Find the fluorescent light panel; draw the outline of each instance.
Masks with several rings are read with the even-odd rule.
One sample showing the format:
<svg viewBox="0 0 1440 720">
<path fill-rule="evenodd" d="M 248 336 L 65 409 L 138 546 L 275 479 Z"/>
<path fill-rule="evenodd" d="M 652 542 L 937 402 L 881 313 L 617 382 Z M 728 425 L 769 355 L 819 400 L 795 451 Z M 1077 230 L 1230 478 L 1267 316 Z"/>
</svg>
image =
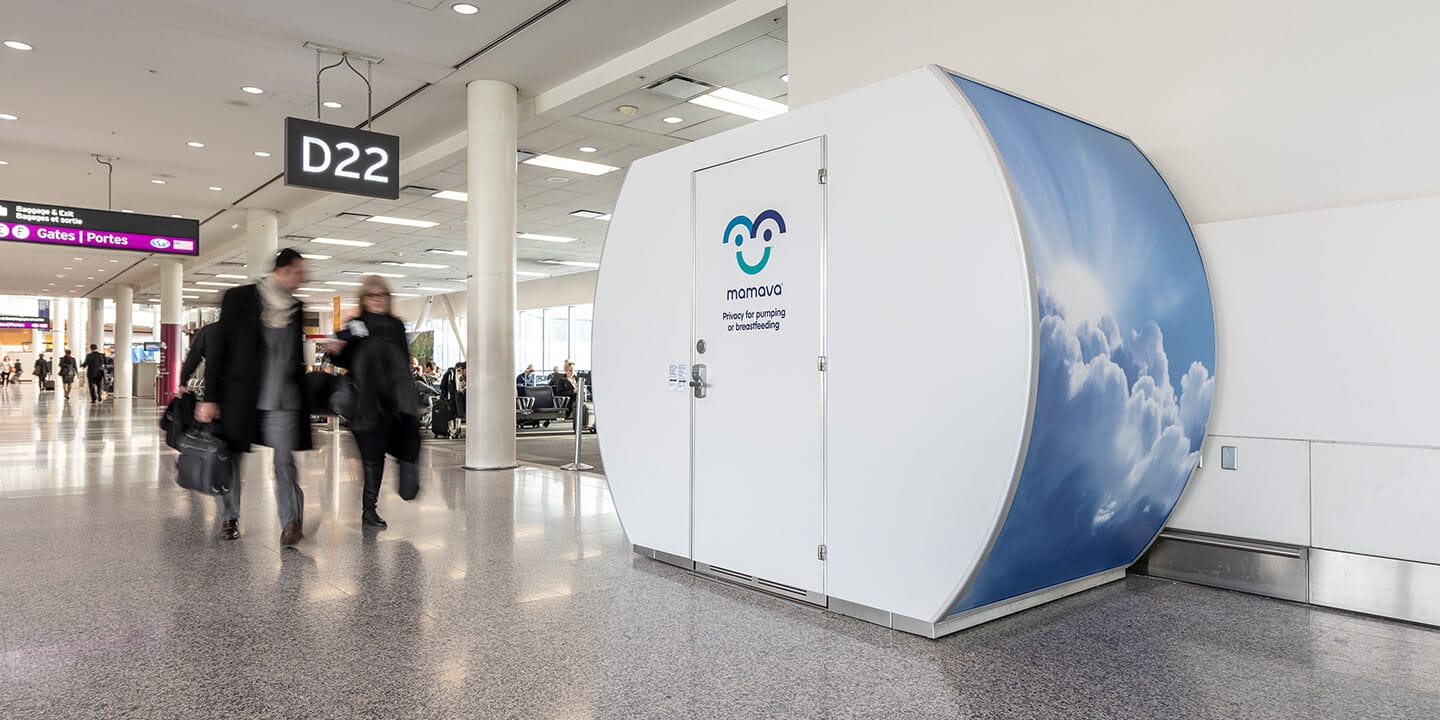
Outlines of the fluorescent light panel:
<svg viewBox="0 0 1440 720">
<path fill-rule="evenodd" d="M 312 239 L 311 242 L 326 244 L 359 247 L 369 247 L 375 244 L 371 242 L 353 240 L 336 238 L 318 237 Z"/>
<path fill-rule="evenodd" d="M 603 175 L 618 170 L 618 167 L 546 154 L 541 154 L 524 161 L 527 164 L 595 176 Z"/>
<path fill-rule="evenodd" d="M 447 190 L 443 191 L 439 191 L 431 195 L 431 197 L 464 202 L 468 201 L 468 193 L 462 191 Z"/>
<path fill-rule="evenodd" d="M 197 285 L 224 287 L 238 287 L 238 284 L 234 283 L 224 282 L 200 281 L 195 283 Z"/>
<path fill-rule="evenodd" d="M 225 273 L 213 275 L 217 278 L 228 279 L 233 279 L 248 280 L 247 276 L 235 274 L 226 274 Z"/>
<path fill-rule="evenodd" d="M 591 210 L 578 210 L 568 213 L 572 216 L 605 221 L 609 221 L 613 215 L 607 213 L 603 213 Z"/>
<path fill-rule="evenodd" d="M 322 284 L 330 285 L 352 287 L 360 287 L 363 283 L 344 281 L 326 281 Z"/>
<path fill-rule="evenodd" d="M 408 262 L 383 261 L 379 264 L 391 266 L 428 269 L 448 269 L 449 266 L 445 265 Z"/>
<path fill-rule="evenodd" d="M 575 267 L 594 268 L 599 268 L 599 263 L 577 261 L 559 260 L 541 260 L 537 262 L 544 264 L 549 264 Z"/>
<path fill-rule="evenodd" d="M 526 271 L 518 271 L 518 270 L 514 273 L 518 276 L 527 277 L 547 277 L 550 275 L 546 273 L 541 273 Z"/>
<path fill-rule="evenodd" d="M 689 100 L 690 103 L 756 120 L 763 120 L 787 112 L 789 107 L 784 104 L 728 88 L 720 88 L 712 92 Z"/>
<path fill-rule="evenodd" d="M 389 278 L 403 278 L 407 275 L 381 272 L 371 272 L 347 270 L 348 271 L 342 271 L 342 274 L 362 276 L 367 275 L 374 275 Z"/>
<path fill-rule="evenodd" d="M 439 248 L 426 250 L 431 254 L 436 254 L 456 256 L 468 256 L 468 251 L 464 250 L 458 250 L 440 249 Z"/>
<path fill-rule="evenodd" d="M 557 236 L 529 233 L 517 233 L 516 237 L 522 239 L 559 243 L 567 243 L 575 241 L 579 239 L 571 237 Z"/>
<path fill-rule="evenodd" d="M 368 221 L 380 223 L 412 227 L 421 228 L 431 228 L 437 226 L 439 223 L 428 221 L 417 220 L 385 216 L 373 216 L 366 219 Z"/>
<path fill-rule="evenodd" d="M 326 260 L 331 259 L 332 256 L 326 255 L 301 253 L 301 257 L 310 260 Z"/>
</svg>

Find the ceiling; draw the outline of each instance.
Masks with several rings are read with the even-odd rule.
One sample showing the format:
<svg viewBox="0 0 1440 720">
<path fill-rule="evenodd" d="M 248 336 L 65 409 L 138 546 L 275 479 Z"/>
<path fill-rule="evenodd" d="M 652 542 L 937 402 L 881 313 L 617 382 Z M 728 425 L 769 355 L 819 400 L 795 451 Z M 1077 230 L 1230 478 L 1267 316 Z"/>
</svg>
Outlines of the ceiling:
<svg viewBox="0 0 1440 720">
<path fill-rule="evenodd" d="M 471 0 L 482 12 L 468 17 L 451 12 L 449 0 L 248 0 L 244 3 L 216 0 L 16 0 L 6 3 L 0 40 L 21 40 L 34 46 L 28 53 L 0 47 L 0 112 L 20 116 L 0 127 L 0 198 L 106 208 L 107 174 L 91 154 L 114 157 L 113 208 L 162 215 L 177 214 L 202 220 L 202 249 L 234 236 L 245 207 L 266 207 L 288 213 L 325 195 L 270 182 L 281 172 L 280 130 L 285 116 L 314 117 L 317 53 L 304 47 L 307 41 L 383 58 L 372 70 L 376 112 L 420 90 L 375 122 L 375 130 L 401 135 L 403 148 L 425 148 L 464 130 L 464 81 L 482 77 L 504 78 L 530 97 L 727 4 L 728 0 Z M 48 286 L 77 253 L 49 248 L 4 245 L 7 262 L 0 264 L 0 293 L 52 295 L 60 285 Z M 324 75 L 323 98 L 343 102 L 343 110 L 325 110 L 325 121 L 358 125 L 364 118 L 366 100 L 361 80 L 339 68 Z M 156 272 L 144 255 L 114 252 L 99 265 L 126 268 L 122 280 L 149 289 Z M 106 295 L 100 266 L 79 280 L 81 294 Z M 600 178 L 586 194 L 600 195 L 615 179 Z M 247 84 L 265 89 L 260 96 L 240 91 Z"/>
</svg>

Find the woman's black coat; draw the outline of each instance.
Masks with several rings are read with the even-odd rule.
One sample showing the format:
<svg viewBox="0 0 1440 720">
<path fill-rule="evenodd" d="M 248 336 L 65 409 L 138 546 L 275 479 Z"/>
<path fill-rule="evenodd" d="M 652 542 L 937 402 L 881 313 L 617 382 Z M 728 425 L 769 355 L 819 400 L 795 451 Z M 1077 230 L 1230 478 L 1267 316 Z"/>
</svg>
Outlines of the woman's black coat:
<svg viewBox="0 0 1440 720">
<path fill-rule="evenodd" d="M 258 286 L 252 284 L 231 289 L 223 297 L 220 317 L 205 349 L 205 401 L 220 403 L 222 432 L 231 452 L 248 452 L 252 444 L 261 442 L 258 403 L 266 345 L 262 333 L 261 315 L 262 305 Z M 305 369 L 303 354 L 303 329 L 298 300 L 291 341 L 294 343 L 293 354 L 297 361 L 291 370 L 293 383 L 301 408 L 294 450 L 308 450 L 312 448 L 311 428 L 305 395 L 302 391 Z"/>
<path fill-rule="evenodd" d="M 418 393 L 408 365 L 409 349 L 403 323 L 393 315 L 365 312 L 357 319 L 365 325 L 368 336 L 349 339 L 343 351 L 333 360 L 338 367 L 346 368 L 355 383 L 354 405 L 347 419 L 352 430 L 359 432 L 375 432 L 384 430 L 394 414 L 418 415 Z"/>
</svg>

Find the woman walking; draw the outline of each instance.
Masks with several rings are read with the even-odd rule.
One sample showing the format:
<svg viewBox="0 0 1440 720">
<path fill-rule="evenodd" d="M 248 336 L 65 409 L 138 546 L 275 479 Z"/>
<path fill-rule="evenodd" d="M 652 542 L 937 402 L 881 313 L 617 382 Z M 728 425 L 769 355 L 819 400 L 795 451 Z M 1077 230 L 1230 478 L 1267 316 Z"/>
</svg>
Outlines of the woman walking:
<svg viewBox="0 0 1440 720">
<path fill-rule="evenodd" d="M 354 402 L 347 419 L 361 455 L 364 484 L 362 499 L 362 521 L 364 525 L 385 528 L 387 524 L 378 514 L 376 508 L 387 453 L 397 458 L 399 469 L 398 491 L 403 500 L 413 499 L 419 491 L 418 459 L 420 439 L 418 398 L 409 369 L 409 354 L 403 322 L 391 313 L 391 293 L 385 279 L 373 275 L 364 277 L 359 293 L 362 313 L 343 327 L 337 338 L 326 343 L 336 365 L 347 369 L 354 384 Z"/>
</svg>

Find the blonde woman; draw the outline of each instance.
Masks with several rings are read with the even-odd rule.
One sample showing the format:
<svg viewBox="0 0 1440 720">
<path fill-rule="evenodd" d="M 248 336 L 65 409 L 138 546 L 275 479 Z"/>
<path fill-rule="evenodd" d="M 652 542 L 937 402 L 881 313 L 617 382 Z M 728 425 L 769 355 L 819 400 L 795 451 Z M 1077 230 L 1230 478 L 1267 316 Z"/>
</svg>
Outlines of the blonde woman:
<svg viewBox="0 0 1440 720">
<path fill-rule="evenodd" d="M 359 290 L 360 314 L 348 322 L 327 346 L 337 366 L 346 368 L 355 384 L 354 404 L 347 418 L 361 455 L 364 484 L 362 499 L 362 521 L 364 525 L 383 529 L 388 525 L 378 514 L 376 508 L 387 453 L 397 458 L 399 469 L 398 492 L 404 500 L 414 499 L 419 490 L 418 461 L 420 438 L 418 397 L 409 369 L 409 352 L 403 322 L 391 312 L 391 291 L 385 279 L 372 275 L 364 278 Z"/>
</svg>

